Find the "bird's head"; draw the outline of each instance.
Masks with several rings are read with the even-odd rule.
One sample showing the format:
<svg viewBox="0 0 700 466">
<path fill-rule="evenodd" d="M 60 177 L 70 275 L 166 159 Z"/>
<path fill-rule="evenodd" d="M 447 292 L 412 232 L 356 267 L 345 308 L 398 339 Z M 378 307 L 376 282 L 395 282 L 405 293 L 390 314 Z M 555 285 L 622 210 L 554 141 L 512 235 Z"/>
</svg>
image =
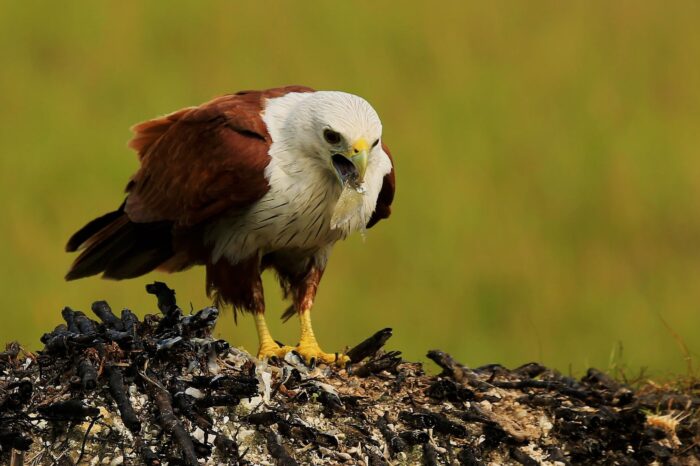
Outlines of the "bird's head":
<svg viewBox="0 0 700 466">
<path fill-rule="evenodd" d="M 371 158 L 374 151 L 381 150 L 380 141 L 382 130 L 381 122 L 376 112 L 367 101 L 355 95 L 334 91 L 319 91 L 304 99 L 290 115 L 298 135 L 303 153 L 315 158 L 318 163 L 328 169 L 342 185 L 348 183 L 356 187 L 362 186 L 366 171 L 371 164 Z"/>
</svg>

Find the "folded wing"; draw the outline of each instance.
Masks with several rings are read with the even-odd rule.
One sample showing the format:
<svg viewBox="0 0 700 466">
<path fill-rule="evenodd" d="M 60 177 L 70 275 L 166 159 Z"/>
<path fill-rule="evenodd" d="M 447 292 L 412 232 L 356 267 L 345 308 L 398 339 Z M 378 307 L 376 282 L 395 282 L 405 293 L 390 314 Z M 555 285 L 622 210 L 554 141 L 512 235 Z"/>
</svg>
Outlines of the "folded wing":
<svg viewBox="0 0 700 466">
<path fill-rule="evenodd" d="M 129 145 L 139 153 L 141 166 L 127 185 L 127 199 L 119 209 L 94 220 L 73 235 L 65 248 L 69 251 L 83 250 L 65 278 L 74 279 L 101 273 L 108 278 L 130 278 L 144 274 L 166 263 L 175 264 L 177 269 L 186 267 L 191 259 L 175 240 L 175 234 L 183 237 L 229 210 L 246 208 L 260 199 L 270 188 L 263 172 L 269 161 L 270 137 L 261 116 L 265 98 L 281 96 L 289 92 L 311 92 L 309 88 L 293 86 L 262 91 L 250 91 L 220 97 L 200 106 L 183 109 L 167 116 L 142 123 L 133 128 L 135 135 Z"/>
</svg>

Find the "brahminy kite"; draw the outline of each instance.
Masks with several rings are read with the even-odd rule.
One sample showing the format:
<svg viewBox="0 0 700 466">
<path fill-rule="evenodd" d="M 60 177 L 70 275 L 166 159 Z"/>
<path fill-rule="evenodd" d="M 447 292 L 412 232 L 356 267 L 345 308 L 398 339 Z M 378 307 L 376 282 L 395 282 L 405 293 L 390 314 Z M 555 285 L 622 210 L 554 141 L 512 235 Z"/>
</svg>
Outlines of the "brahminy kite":
<svg viewBox="0 0 700 466">
<path fill-rule="evenodd" d="M 139 153 L 140 166 L 126 187 L 127 197 L 118 209 L 91 221 L 71 237 L 65 249 L 70 252 L 82 250 L 65 278 L 71 280 L 102 273 L 104 278 L 123 279 L 140 276 L 156 269 L 169 272 L 181 271 L 197 264 L 206 266 L 206 291 L 218 305 L 231 304 L 235 311 L 253 312 L 259 339 L 258 358 L 279 357 L 294 349 L 306 359 L 344 365 L 347 356 L 322 352 L 314 335 L 309 314 L 333 245 L 350 234 L 370 227 L 390 215 L 395 188 L 393 161 L 382 139 L 382 123 L 369 102 L 355 95 L 334 91 L 316 91 L 308 87 L 291 86 L 260 91 L 246 91 L 225 96 L 136 125 L 129 146 Z M 301 338 L 297 347 L 282 347 L 274 341 L 266 325 L 261 272 L 269 267 L 277 273 L 284 294 L 294 302 L 284 317 L 298 313 L 301 324 Z"/>
</svg>

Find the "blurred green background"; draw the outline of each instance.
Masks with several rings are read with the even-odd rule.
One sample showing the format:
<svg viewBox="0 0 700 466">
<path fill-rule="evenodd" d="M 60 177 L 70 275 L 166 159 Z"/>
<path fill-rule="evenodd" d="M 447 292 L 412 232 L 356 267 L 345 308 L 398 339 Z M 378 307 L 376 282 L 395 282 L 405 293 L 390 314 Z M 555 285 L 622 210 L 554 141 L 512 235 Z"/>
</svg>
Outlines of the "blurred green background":
<svg viewBox="0 0 700 466">
<path fill-rule="evenodd" d="M 162 279 L 176 289 L 183 308 L 207 306 L 202 269 L 171 276 L 156 274 L 121 283 L 94 278 L 68 283 L 62 278 L 73 258 L 62 251 L 67 237 L 87 221 L 120 205 L 124 185 L 138 163 L 126 146 L 131 124 L 230 92 L 296 83 L 357 93 L 372 102 L 384 121 L 385 139 L 394 154 L 399 185 L 392 218 L 372 229 L 364 242 L 359 236 L 337 245 L 320 290 L 314 318 L 321 344 L 329 351 L 352 345 L 383 326 L 396 329 L 391 345 L 410 358 L 422 358 L 428 348 L 441 348 L 471 366 L 498 362 L 509 366 L 537 360 L 565 371 L 624 364 L 633 371 L 646 366 L 656 375 L 687 372 L 681 340 L 695 357 L 700 348 L 700 5 L 696 2 L 261 2 L 0 2 L 0 108 L 2 225 L 0 229 L 0 342 L 15 339 L 38 349 L 38 336 L 58 323 L 62 305 L 87 310 L 93 300 L 106 299 L 117 309 L 127 306 L 142 314 L 155 311 L 154 300 L 143 291 L 145 283 Z M 293 344 L 299 328 L 294 320 L 284 325 L 276 318 L 285 306 L 271 276 L 265 281 L 273 335 Z M 235 328 L 231 312 L 220 320 L 217 331 L 235 344 L 256 349 L 252 319 L 244 316 Z"/>
</svg>

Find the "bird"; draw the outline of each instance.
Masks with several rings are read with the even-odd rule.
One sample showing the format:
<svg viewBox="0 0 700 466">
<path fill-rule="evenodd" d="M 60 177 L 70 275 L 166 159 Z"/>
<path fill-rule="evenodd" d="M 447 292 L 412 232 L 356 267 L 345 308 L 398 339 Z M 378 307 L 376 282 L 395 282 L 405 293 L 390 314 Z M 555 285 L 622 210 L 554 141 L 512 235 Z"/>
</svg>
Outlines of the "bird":
<svg viewBox="0 0 700 466">
<path fill-rule="evenodd" d="M 252 313 L 259 339 L 258 358 L 281 358 L 294 350 L 306 360 L 344 366 L 350 358 L 341 353 L 325 353 L 320 347 L 311 324 L 311 309 L 334 244 L 354 233 L 363 232 L 390 216 L 396 185 L 393 159 L 382 137 L 382 123 L 375 109 L 363 98 L 346 92 L 317 90 L 304 86 L 288 86 L 229 94 L 132 126 L 133 136 L 128 145 L 138 153 L 139 167 L 127 183 L 126 194 L 120 207 L 89 222 L 69 238 L 65 250 L 79 253 L 65 277 L 69 281 L 102 273 L 103 278 L 120 280 L 137 277 L 155 270 L 174 273 L 199 265 L 206 267 L 206 293 L 217 306 L 232 306 L 235 318 L 238 312 Z M 268 268 L 274 271 L 290 307 L 282 314 L 285 320 L 297 314 L 300 322 L 300 337 L 295 347 L 278 344 L 268 330 L 261 273 Z"/>
</svg>

